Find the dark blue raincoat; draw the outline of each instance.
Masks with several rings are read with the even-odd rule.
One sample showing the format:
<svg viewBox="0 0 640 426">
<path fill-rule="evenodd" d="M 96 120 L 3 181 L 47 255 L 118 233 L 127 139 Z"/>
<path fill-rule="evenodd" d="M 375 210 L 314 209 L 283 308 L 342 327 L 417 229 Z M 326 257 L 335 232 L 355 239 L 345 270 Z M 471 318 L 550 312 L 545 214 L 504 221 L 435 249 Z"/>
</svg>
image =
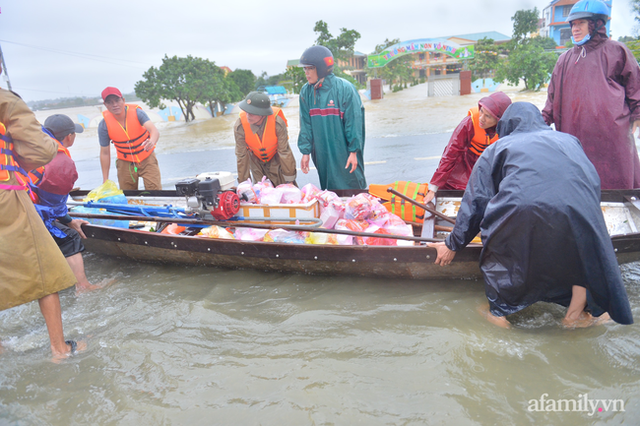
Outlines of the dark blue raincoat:
<svg viewBox="0 0 640 426">
<path fill-rule="evenodd" d="M 492 313 L 497 316 L 512 314 L 538 301 L 554 302 L 567 307 L 571 298 L 573 285 L 587 287 L 588 309 L 597 317 L 606 311 L 617 323 L 630 324 L 634 321 L 617 262 L 600 207 L 600 181 L 596 170 L 583 151 L 578 139 L 567 134 L 552 131 L 544 122 L 540 112 L 532 103 L 518 102 L 508 108 L 496 127 L 500 139 L 484 151 L 473 169 L 453 231 L 446 241 L 447 246 L 454 251 L 462 250 L 480 231 L 483 243 L 480 265 L 485 279 L 485 289 Z"/>
</svg>

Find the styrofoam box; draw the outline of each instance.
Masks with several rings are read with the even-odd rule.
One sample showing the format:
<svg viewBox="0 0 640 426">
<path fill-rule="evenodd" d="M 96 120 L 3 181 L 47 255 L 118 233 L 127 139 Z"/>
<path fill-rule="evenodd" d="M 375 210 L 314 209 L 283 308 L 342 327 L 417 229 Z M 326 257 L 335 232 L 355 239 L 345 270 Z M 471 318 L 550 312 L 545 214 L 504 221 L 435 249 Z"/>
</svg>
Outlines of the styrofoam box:
<svg viewBox="0 0 640 426">
<path fill-rule="evenodd" d="M 242 216 L 246 218 L 259 218 L 263 217 L 274 218 L 295 218 L 299 219 L 310 218 L 320 218 L 320 209 L 317 199 L 304 204 L 280 204 L 270 205 L 245 203 L 241 202 L 238 216 Z M 274 224 L 291 224 L 291 221 L 280 222 L 275 220 L 268 222 Z M 266 223 L 263 221 L 251 221 L 254 223 Z"/>
<path fill-rule="evenodd" d="M 218 179 L 221 186 L 221 190 L 228 190 L 235 186 L 236 179 L 233 176 L 231 172 L 205 172 L 207 173 L 202 173 L 196 176 L 196 179 L 203 181 L 207 178 Z"/>
</svg>

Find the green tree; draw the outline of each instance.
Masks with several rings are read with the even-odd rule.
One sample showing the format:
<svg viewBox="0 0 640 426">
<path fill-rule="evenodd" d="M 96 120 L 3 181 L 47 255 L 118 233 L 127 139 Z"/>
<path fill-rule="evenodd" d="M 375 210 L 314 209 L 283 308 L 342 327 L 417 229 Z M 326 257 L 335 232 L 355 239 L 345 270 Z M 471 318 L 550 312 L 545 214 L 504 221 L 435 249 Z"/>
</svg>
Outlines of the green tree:
<svg viewBox="0 0 640 426">
<path fill-rule="evenodd" d="M 539 12 L 535 6 L 533 10 L 518 10 L 511 19 L 514 22 L 513 27 L 513 34 L 512 39 L 516 44 L 521 42 L 526 39 L 529 34 L 536 32 L 538 27 Z"/>
<path fill-rule="evenodd" d="M 354 50 L 355 44 L 361 37 L 360 33 L 354 30 L 347 30 L 345 27 L 340 29 L 340 35 L 334 38 L 328 29 L 328 26 L 323 20 L 315 22 L 314 31 L 317 35 L 316 44 L 327 47 L 333 54 L 335 59 L 346 61 L 354 54 Z"/>
<path fill-rule="evenodd" d="M 636 60 L 640 62 L 640 40 L 636 39 L 625 42 L 626 46 L 630 49 L 636 59 Z"/>
<path fill-rule="evenodd" d="M 517 86 L 521 79 L 525 85 L 525 89 L 537 91 L 549 78 L 557 60 L 557 54 L 545 51 L 541 46 L 530 43 L 529 44 L 519 45 L 509 52 L 508 57 L 501 62 L 501 64 L 496 71 L 494 79 L 499 82 L 506 80 L 510 85 Z"/>
<path fill-rule="evenodd" d="M 558 45 L 557 44 L 553 38 L 547 37 L 536 36 L 531 39 L 531 43 L 537 44 L 546 50 L 555 50 Z"/>
<path fill-rule="evenodd" d="M 135 87 L 135 94 L 151 107 L 165 108 L 162 100 L 173 100 L 177 102 L 187 122 L 195 118 L 193 109 L 206 88 L 207 73 L 211 70 L 209 61 L 201 58 L 195 58 L 189 55 L 185 59 L 174 56 L 170 58 L 165 55 L 159 68 L 152 67 L 143 74 L 143 80 L 136 82 Z"/>
<path fill-rule="evenodd" d="M 212 62 L 208 62 L 209 68 L 204 79 L 204 88 L 201 95 L 197 100 L 201 103 L 208 106 L 213 116 L 214 115 L 218 104 L 221 108 L 222 114 L 224 114 L 227 104 L 243 99 L 244 95 L 231 76 L 232 72 L 225 76 L 224 71 Z"/>
<path fill-rule="evenodd" d="M 635 16 L 634 17 L 635 20 L 639 22 L 640 22 L 640 0 L 630 0 L 631 8 Z"/>
<path fill-rule="evenodd" d="M 230 73 L 227 77 L 231 79 L 236 85 L 242 94 L 245 97 L 251 91 L 255 90 L 255 86 L 257 78 L 252 71 L 248 70 L 237 69 Z"/>
<path fill-rule="evenodd" d="M 307 82 L 305 74 L 303 68 L 294 66 L 288 68 L 285 72 L 286 79 L 292 82 L 292 89 L 295 94 L 299 94 L 301 89 Z"/>
<path fill-rule="evenodd" d="M 538 90 L 550 77 L 558 57 L 555 52 L 545 52 L 545 41 L 538 37 L 533 38 L 529 36 L 537 28 L 538 16 L 538 10 L 535 8 L 528 11 L 517 11 L 511 19 L 514 23 L 513 38 L 507 45 L 507 57 L 501 60 L 496 70 L 494 79 L 498 82 L 507 81 L 509 85 L 517 86 L 522 79 L 526 90 Z"/>
<path fill-rule="evenodd" d="M 336 38 L 328 31 L 328 26 L 323 20 L 315 22 L 314 31 L 317 35 L 316 44 L 327 47 L 332 53 L 334 57 L 334 73 L 335 75 L 346 79 L 356 86 L 360 86 L 354 78 L 344 72 L 338 61 L 346 62 L 353 56 L 354 52 L 355 44 L 361 37 L 360 33 L 355 30 L 348 30 L 345 28 L 340 28 L 340 34 Z"/>
<path fill-rule="evenodd" d="M 474 59 L 469 61 L 469 68 L 472 72 L 474 77 L 473 79 L 484 78 L 490 78 L 499 63 L 499 50 L 492 39 L 486 37 L 477 41 L 475 48 Z"/>
</svg>

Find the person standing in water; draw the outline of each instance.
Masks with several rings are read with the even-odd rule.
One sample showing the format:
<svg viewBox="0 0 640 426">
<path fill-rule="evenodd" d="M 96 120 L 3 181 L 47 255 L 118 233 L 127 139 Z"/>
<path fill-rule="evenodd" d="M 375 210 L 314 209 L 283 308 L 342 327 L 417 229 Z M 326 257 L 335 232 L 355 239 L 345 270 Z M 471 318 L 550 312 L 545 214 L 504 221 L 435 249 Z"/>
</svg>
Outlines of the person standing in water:
<svg viewBox="0 0 640 426">
<path fill-rule="evenodd" d="M 568 307 L 563 323 L 566 327 L 587 326 L 611 318 L 621 324 L 633 324 L 632 313 L 600 205 L 600 181 L 594 167 L 584 153 L 578 140 L 571 135 L 553 131 L 545 124 L 538 108 L 530 102 L 516 102 L 507 109 L 496 127 L 501 142 L 490 145 L 480 157 L 472 172 L 459 209 L 455 225 L 445 242 L 427 244 L 437 250 L 436 264 L 449 265 L 456 255 L 481 231 L 483 247 L 480 260 L 489 307 L 487 320 L 504 327 L 510 326 L 507 317 L 539 301 L 556 303 Z"/>
<path fill-rule="evenodd" d="M 0 160 L 0 311 L 35 300 L 38 302 L 48 330 L 51 351 L 56 358 L 63 357 L 85 347 L 83 342 L 78 343 L 64 338 L 60 301 L 58 292 L 75 284 L 75 277 L 64 257 L 40 218 L 28 193 L 29 178 L 26 171 L 35 169 L 48 163 L 57 153 L 57 142 L 44 133 L 34 114 L 20 98 L 12 92 L 0 88 L 0 143 L 3 151 Z"/>
</svg>

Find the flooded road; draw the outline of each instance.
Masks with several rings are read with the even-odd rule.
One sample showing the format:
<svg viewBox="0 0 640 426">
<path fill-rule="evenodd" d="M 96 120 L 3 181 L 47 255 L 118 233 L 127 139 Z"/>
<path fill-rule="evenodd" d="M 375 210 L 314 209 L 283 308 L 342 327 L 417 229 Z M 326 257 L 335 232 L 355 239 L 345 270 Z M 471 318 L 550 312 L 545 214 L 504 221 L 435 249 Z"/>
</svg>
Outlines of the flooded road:
<svg viewBox="0 0 640 426">
<path fill-rule="evenodd" d="M 94 282 L 116 279 L 110 287 L 78 297 L 70 289 L 60 293 L 66 338 L 85 339 L 89 349 L 59 364 L 51 363 L 46 329 L 36 302 L 0 312 L 0 339 L 5 350 L 0 356 L 0 425 L 214 425 L 486 425 L 544 425 L 637 424 L 640 413 L 640 326 L 607 325 L 569 332 L 561 327 L 563 308 L 540 303 L 516 315 L 514 330 L 503 330 L 484 321 L 476 309 L 486 302 L 482 281 L 395 281 L 347 277 L 325 277 L 132 263 L 127 260 L 84 254 L 88 278 Z M 426 181 L 431 177 L 452 130 L 481 96 L 426 99 L 426 86 L 418 86 L 365 104 L 367 115 L 366 175 L 369 183 L 387 183 L 399 179 Z M 172 188 L 175 181 L 205 171 L 236 171 L 231 127 L 236 117 L 223 118 L 161 129 L 159 152 L 165 188 Z M 89 129 L 71 150 L 80 170 L 80 186 L 87 189 L 100 184 L 97 139 Z M 624 266 L 623 275 L 636 321 L 640 321 L 640 267 Z M 543 105 L 545 94 L 524 94 L 510 90 L 509 96 Z M 297 135 L 297 107 L 285 109 L 294 143 Z M 556 400 L 575 400 L 574 410 L 561 410 Z M 297 181 L 304 183 L 317 178 L 313 172 Z"/>
</svg>

